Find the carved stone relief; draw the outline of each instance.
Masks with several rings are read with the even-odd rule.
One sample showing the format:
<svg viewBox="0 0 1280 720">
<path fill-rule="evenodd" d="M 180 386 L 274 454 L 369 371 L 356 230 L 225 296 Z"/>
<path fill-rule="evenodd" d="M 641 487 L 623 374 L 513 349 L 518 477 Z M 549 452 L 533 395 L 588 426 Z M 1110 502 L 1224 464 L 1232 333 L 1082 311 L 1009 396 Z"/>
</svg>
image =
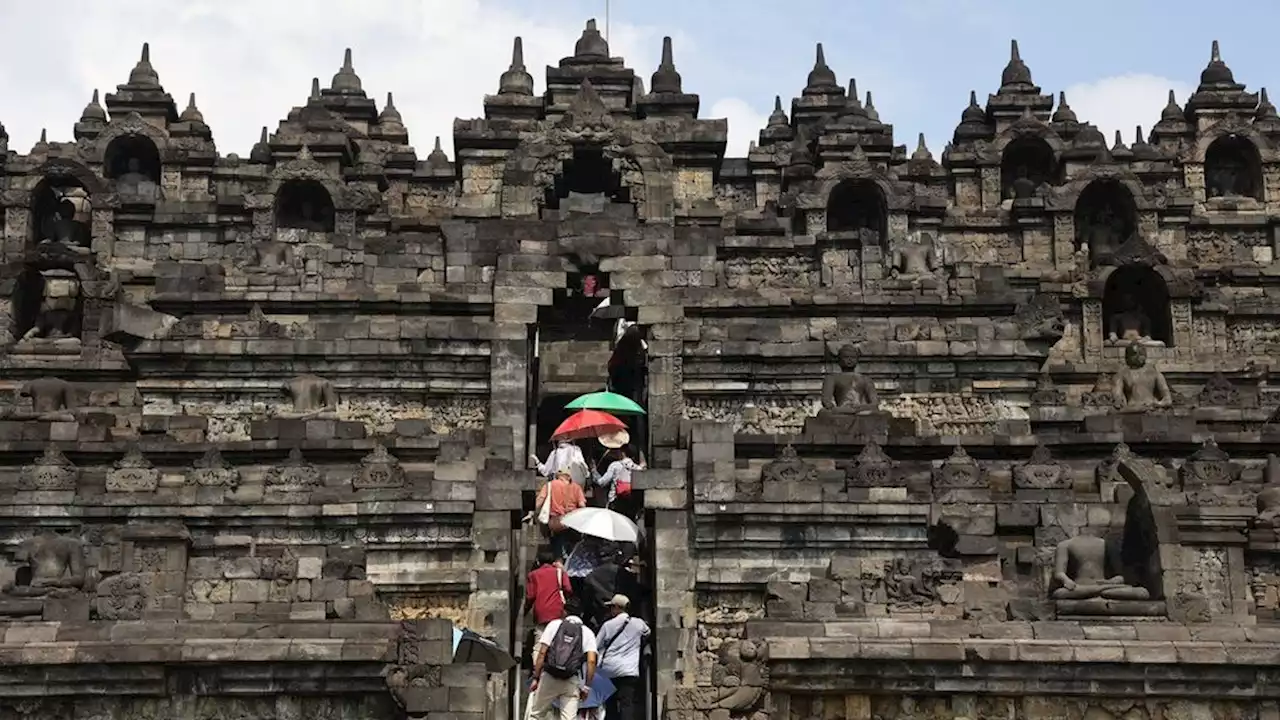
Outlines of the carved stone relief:
<svg viewBox="0 0 1280 720">
<path fill-rule="evenodd" d="M 19 487 L 25 490 L 75 490 L 79 476 L 79 471 L 54 444 L 46 448 L 43 455 L 32 464 L 23 468 L 20 476 Z"/>
<path fill-rule="evenodd" d="M 269 469 L 265 476 L 265 484 L 267 488 L 276 490 L 293 492 L 313 489 L 321 483 L 321 477 L 319 469 L 305 460 L 300 449 L 295 447 L 290 452 L 288 457 L 284 462 Z"/>
<path fill-rule="evenodd" d="M 116 462 L 106 476 L 106 489 L 110 492 L 127 492 L 134 493 L 155 491 L 159 485 L 160 473 L 141 452 L 139 448 L 135 446 L 130 449 L 126 455 Z"/>
<path fill-rule="evenodd" d="M 373 450 L 361 460 L 360 466 L 353 481 L 353 488 L 358 489 L 395 488 L 404 486 L 405 474 L 399 460 L 389 452 L 385 446 L 379 443 L 375 446 Z"/>
</svg>

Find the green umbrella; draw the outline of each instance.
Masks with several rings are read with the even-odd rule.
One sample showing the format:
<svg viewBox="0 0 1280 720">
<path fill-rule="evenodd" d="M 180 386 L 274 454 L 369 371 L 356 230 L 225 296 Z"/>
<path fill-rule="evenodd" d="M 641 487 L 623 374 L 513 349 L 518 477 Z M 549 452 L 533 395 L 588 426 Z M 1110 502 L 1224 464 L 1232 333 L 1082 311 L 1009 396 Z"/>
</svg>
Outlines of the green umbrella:
<svg viewBox="0 0 1280 720">
<path fill-rule="evenodd" d="M 638 404 L 625 396 L 607 391 L 601 391 L 583 395 L 566 404 L 565 409 L 574 410 L 599 410 L 613 413 L 630 414 L 646 414 L 645 410 Z"/>
</svg>

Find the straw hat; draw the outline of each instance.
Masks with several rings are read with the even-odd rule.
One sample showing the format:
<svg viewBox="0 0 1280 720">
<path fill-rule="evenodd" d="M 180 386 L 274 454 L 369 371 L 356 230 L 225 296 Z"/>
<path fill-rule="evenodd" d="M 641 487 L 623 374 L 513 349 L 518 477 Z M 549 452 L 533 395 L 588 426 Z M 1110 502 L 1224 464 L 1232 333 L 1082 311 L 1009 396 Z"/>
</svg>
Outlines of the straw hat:
<svg viewBox="0 0 1280 720">
<path fill-rule="evenodd" d="M 614 432 L 603 434 L 598 437 L 598 440 L 603 447 L 611 449 L 616 449 L 622 447 L 630 442 L 630 436 L 626 429 L 621 429 Z"/>
</svg>

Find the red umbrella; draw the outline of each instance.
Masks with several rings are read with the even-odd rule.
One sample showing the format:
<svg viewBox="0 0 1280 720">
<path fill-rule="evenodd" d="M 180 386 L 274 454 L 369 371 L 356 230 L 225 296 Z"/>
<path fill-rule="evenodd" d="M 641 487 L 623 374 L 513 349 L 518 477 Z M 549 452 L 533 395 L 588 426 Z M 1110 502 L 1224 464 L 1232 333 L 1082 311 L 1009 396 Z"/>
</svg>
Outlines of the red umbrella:
<svg viewBox="0 0 1280 720">
<path fill-rule="evenodd" d="M 589 409 L 580 411 L 572 415 L 559 425 L 552 435 L 552 440 L 569 439 L 574 440 L 597 437 L 601 434 L 613 432 L 627 428 L 626 424 L 611 414 L 602 411 Z"/>
</svg>

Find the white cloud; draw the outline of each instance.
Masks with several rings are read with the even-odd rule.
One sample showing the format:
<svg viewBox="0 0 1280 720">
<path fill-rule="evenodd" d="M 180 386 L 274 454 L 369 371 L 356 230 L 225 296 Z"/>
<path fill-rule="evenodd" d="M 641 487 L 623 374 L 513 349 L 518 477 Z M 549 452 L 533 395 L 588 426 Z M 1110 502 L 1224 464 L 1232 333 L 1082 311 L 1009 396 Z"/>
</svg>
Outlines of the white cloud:
<svg viewBox="0 0 1280 720">
<path fill-rule="evenodd" d="M 758 138 L 758 134 L 768 121 L 768 114 L 759 112 L 743 100 L 736 98 L 725 98 L 714 103 L 709 110 L 701 113 L 703 117 L 728 119 L 729 135 L 726 153 L 726 157 L 745 157 L 748 151 L 749 143 Z"/>
<path fill-rule="evenodd" d="M 1168 92 L 1172 88 L 1180 105 L 1184 103 L 1195 88 L 1187 83 L 1147 74 L 1127 74 L 1100 79 L 1093 82 L 1075 84 L 1065 89 L 1067 102 L 1077 115 L 1080 121 L 1093 123 L 1101 130 L 1110 143 L 1118 129 L 1127 145 L 1132 143 L 1136 126 L 1141 125 L 1145 135 L 1159 119 L 1161 111 L 1167 103 Z"/>
<path fill-rule="evenodd" d="M 11 34 L 0 48 L 0 79 L 7 92 L 0 99 L 0 119 L 11 136 L 10 148 L 26 153 L 46 126 L 51 141 L 67 141 L 94 87 L 106 94 L 127 79 L 145 40 L 151 43 L 151 61 L 181 111 L 192 91 L 222 153 L 247 154 L 264 124 L 273 131 L 290 108 L 305 102 L 312 77 L 318 76 L 325 88 L 341 64 L 344 47 L 352 47 L 355 69 L 367 94 L 382 105 L 391 90 L 415 146 L 423 157 L 439 134 L 450 154 L 453 118 L 482 117 L 483 95 L 496 92 L 499 77 L 509 64 L 513 36 L 523 36 L 526 67 L 535 78 L 537 93 L 544 89 L 544 68 L 571 54 L 586 18 L 564 17 L 553 9 L 518 11 L 487 0 L 309 0 L 305 3 L 276 0 L 69 0 L 51 5 L 11 2 L 0 5 L 0 25 L 45 30 Z M 657 64 L 663 33 L 676 36 L 676 48 L 692 48 L 692 40 L 667 28 L 646 27 L 614 20 L 610 29 L 611 51 L 647 80 Z M 723 101 L 737 134 L 753 134 L 760 128 L 735 101 Z"/>
</svg>

